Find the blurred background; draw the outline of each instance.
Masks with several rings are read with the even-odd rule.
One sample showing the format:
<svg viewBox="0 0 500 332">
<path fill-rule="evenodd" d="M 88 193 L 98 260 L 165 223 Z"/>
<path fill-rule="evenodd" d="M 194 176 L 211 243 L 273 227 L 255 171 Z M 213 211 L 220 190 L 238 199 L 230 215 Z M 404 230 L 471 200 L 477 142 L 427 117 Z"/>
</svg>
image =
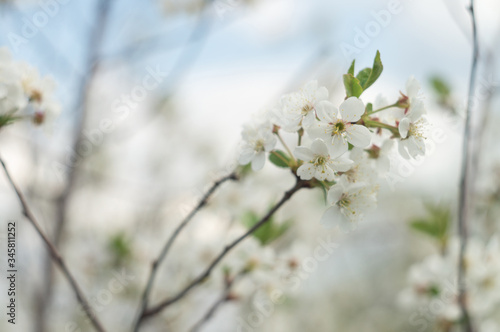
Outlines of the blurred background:
<svg viewBox="0 0 500 332">
<path fill-rule="evenodd" d="M 294 91 L 313 78 L 330 90 L 330 100 L 339 105 L 345 95 L 341 78 L 354 58 L 358 68 L 369 67 L 378 49 L 385 67 L 381 78 L 361 99 L 372 103 L 380 94 L 394 101 L 411 75 L 421 82 L 431 123 L 428 154 L 423 160 L 396 163 L 397 177 L 383 181 L 378 207 L 353 233 L 327 232 L 318 223 L 325 206 L 320 191 L 302 191 L 276 215 L 277 223 L 291 223 L 284 236 L 270 245 L 275 252 L 310 257 L 323 238 L 337 245 L 325 261 L 303 270 L 298 284 L 279 278 L 272 286 L 287 291 L 286 300 L 249 318 L 255 311 L 254 291 L 261 290 L 262 282 L 242 287 L 240 298 L 226 302 L 201 331 L 435 331 L 435 324 L 414 324 L 414 312 L 401 307 L 397 296 L 405 286 L 408 267 L 439 250 L 432 239 L 411 230 L 410 221 L 429 216 L 429 204 L 450 211 L 450 236 L 454 234 L 463 116 L 466 100 L 471 59 L 471 26 L 465 0 L 415 1 L 184 0 L 77 0 L 0 1 L 0 46 L 7 46 L 15 60 L 28 62 L 57 81 L 56 98 L 63 108 L 57 119 L 40 128 L 24 122 L 1 129 L 0 152 L 42 224 L 61 251 L 108 331 L 130 331 L 151 264 L 165 241 L 210 183 L 233 170 L 242 126 L 255 113 L 275 106 L 282 94 Z M 263 171 L 246 176 L 240 182 L 224 184 L 207 209 L 199 214 L 181 237 L 162 267 L 153 292 L 153 303 L 173 294 L 198 274 L 232 233 L 230 229 L 251 211 L 261 216 L 293 183 L 293 175 L 268 163 Z M 4 176 L 0 177 L 1 222 L 18 221 L 19 321 L 14 328 L 2 320 L 1 331 L 92 331 L 65 280 L 50 262 L 42 242 L 22 217 L 20 205 Z M 474 234 L 485 239 L 498 230 L 500 174 L 500 156 L 497 144 L 500 32 L 500 2 L 492 0 L 476 0 L 481 56 L 474 106 L 474 121 L 477 134 Z M 189 331 L 223 289 L 216 277 L 142 327 L 144 331 Z M 121 290 L 109 290 L 111 280 L 121 279 Z M 5 244 L 5 226 L 0 233 Z M 254 327 L 247 319 L 259 320 Z"/>
</svg>

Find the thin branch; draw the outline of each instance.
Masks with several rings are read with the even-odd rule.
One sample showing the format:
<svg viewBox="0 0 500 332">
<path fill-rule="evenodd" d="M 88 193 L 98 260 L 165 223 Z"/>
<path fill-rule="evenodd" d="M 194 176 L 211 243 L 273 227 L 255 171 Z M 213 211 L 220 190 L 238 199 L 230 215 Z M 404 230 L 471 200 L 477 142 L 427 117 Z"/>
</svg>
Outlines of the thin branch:
<svg viewBox="0 0 500 332">
<path fill-rule="evenodd" d="M 108 22 L 109 14 L 112 8 L 112 4 L 114 0 L 101 0 L 95 9 L 96 20 L 95 24 L 87 41 L 86 71 L 81 78 L 79 84 L 79 92 L 76 103 L 77 113 L 76 111 L 75 135 L 72 145 L 72 151 L 77 151 L 85 138 L 83 132 L 87 115 L 87 108 L 91 87 L 100 66 L 99 52 Z M 74 191 L 82 156 L 77 158 L 69 158 L 70 162 L 68 171 L 66 184 L 55 202 L 56 208 L 56 214 L 53 238 L 53 244 L 58 248 L 64 234 L 67 222 L 68 206 Z M 37 302 L 37 331 L 42 332 L 46 331 L 46 313 L 53 295 L 53 282 L 54 284 L 53 269 L 50 258 L 46 257 L 44 264 L 44 268 L 47 272 L 44 276 L 42 297 L 41 295 Z"/>
<path fill-rule="evenodd" d="M 200 201 L 196 206 L 184 219 L 175 230 L 162 249 L 157 259 L 153 262 L 147 284 L 143 293 L 138 317 L 133 331 L 138 331 L 140 320 L 146 309 L 149 301 L 149 297 L 160 265 L 162 263 L 174 242 L 180 233 L 200 210 L 207 204 L 208 200 L 220 185 L 229 180 L 237 180 L 237 174 L 234 172 L 216 181 L 204 195 Z"/>
<path fill-rule="evenodd" d="M 469 332 L 474 331 L 471 319 L 467 306 L 467 289 L 465 281 L 465 276 L 466 270 L 464 257 L 466 252 L 468 233 L 468 225 L 467 225 L 469 210 L 469 187 L 471 186 L 470 161 L 470 156 L 472 155 L 471 122 L 471 111 L 473 104 L 477 66 L 479 55 L 479 50 L 477 34 L 476 20 L 474 10 L 474 0 L 471 0 L 469 9 L 472 21 L 473 41 L 473 52 L 470 76 L 469 87 L 468 103 L 467 103 L 463 142 L 462 167 L 460 185 L 458 220 L 460 243 L 459 268 L 458 274 L 459 294 L 458 298 L 463 317 L 464 325 L 464 331 Z"/>
<path fill-rule="evenodd" d="M 22 193 L 13 180 L 3 160 L 0 157 L 0 162 L 4 170 L 8 180 L 15 191 L 23 208 L 23 213 L 32 224 L 39 235 L 45 243 L 53 260 L 60 268 L 62 272 L 68 281 L 82 307 L 95 329 L 100 332 L 104 332 L 105 331 L 82 292 L 75 279 L 70 272 L 65 262 L 54 245 L 51 242 L 41 228 L 37 220 L 28 205 Z"/>
<path fill-rule="evenodd" d="M 201 327 L 209 321 L 222 304 L 231 300 L 231 289 L 236 280 L 243 276 L 247 272 L 244 270 L 239 273 L 231 278 L 228 277 L 225 282 L 225 287 L 222 296 L 212 305 L 204 316 L 192 327 L 191 332 L 195 332 L 199 331 Z"/>
<path fill-rule="evenodd" d="M 278 209 L 294 195 L 298 191 L 302 188 L 309 187 L 310 185 L 308 181 L 304 181 L 297 178 L 295 186 L 286 192 L 278 203 L 272 207 L 262 219 L 246 232 L 228 245 L 224 249 L 212 262 L 201 275 L 196 278 L 187 286 L 175 295 L 163 301 L 144 312 L 139 319 L 137 328 L 145 319 L 157 314 L 170 305 L 177 302 L 189 293 L 194 288 L 200 284 L 208 278 L 212 271 L 229 252 L 241 242 L 266 223 Z"/>
</svg>

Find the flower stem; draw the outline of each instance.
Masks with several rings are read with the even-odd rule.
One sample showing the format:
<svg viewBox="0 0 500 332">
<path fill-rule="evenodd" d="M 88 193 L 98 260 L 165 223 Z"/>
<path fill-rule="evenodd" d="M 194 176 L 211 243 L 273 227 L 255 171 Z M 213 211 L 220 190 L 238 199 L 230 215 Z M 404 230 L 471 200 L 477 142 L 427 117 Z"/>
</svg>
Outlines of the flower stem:
<svg viewBox="0 0 500 332">
<path fill-rule="evenodd" d="M 371 115 L 373 115 L 371 114 L 377 113 L 384 110 L 395 107 L 399 106 L 398 105 L 398 103 L 397 103 L 390 105 L 380 108 L 369 113 L 366 114 Z"/>
<path fill-rule="evenodd" d="M 278 138 L 282 144 L 289 154 L 291 159 L 292 160 L 293 160 L 295 166 L 297 163 L 297 161 L 294 156 L 290 149 L 284 141 L 279 132 L 276 132 L 276 134 L 278 137 Z"/>
<path fill-rule="evenodd" d="M 394 136 L 398 137 L 400 136 L 398 128 L 394 126 L 377 121 L 373 120 L 363 120 L 366 127 L 379 128 L 385 129 L 391 131 L 391 132 Z"/>
</svg>

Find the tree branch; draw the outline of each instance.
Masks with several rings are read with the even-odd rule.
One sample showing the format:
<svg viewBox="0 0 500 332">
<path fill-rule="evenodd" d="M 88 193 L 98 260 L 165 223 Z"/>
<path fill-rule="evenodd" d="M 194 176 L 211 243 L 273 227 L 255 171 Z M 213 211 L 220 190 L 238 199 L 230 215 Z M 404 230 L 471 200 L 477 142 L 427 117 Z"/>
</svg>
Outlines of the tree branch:
<svg viewBox="0 0 500 332">
<path fill-rule="evenodd" d="M 79 303 L 80 303 L 95 329 L 100 332 L 104 332 L 105 331 L 98 319 L 95 315 L 90 305 L 84 296 L 75 279 L 70 272 L 65 262 L 55 247 L 41 229 L 37 220 L 28 206 L 23 194 L 14 182 L 3 160 L 0 157 L 0 162 L 4 170 L 8 180 L 15 191 L 23 208 L 23 213 L 32 224 L 37 232 L 45 243 L 53 260 L 60 268 L 62 272 L 68 281 L 76 296 Z"/>
<path fill-rule="evenodd" d="M 462 163 L 459 200 L 458 222 L 460 241 L 459 265 L 458 276 L 459 294 L 458 298 L 463 317 L 464 325 L 464 331 L 469 332 L 473 332 L 474 330 L 470 315 L 467 306 L 467 289 L 465 279 L 466 269 L 465 262 L 465 258 L 468 236 L 468 227 L 467 223 L 469 215 L 469 195 L 471 183 L 470 158 L 472 154 L 471 123 L 471 111 L 473 104 L 477 66 L 479 55 L 479 51 L 476 22 L 474 10 L 474 0 L 471 0 L 469 9 L 472 21 L 473 43 L 473 52 L 470 76 L 469 87 L 468 103 L 467 103 L 463 142 Z"/>
<path fill-rule="evenodd" d="M 180 233 L 200 210 L 207 204 L 208 200 L 220 185 L 229 180 L 237 180 L 237 174 L 234 172 L 216 181 L 204 195 L 200 201 L 196 206 L 184 219 L 175 230 L 162 249 L 157 259 L 153 262 L 147 284 L 143 293 L 140 307 L 138 317 L 135 324 L 134 331 L 138 331 L 141 319 L 147 307 L 149 301 L 149 297 L 157 274 L 159 265 L 162 263 L 174 242 Z"/>
<path fill-rule="evenodd" d="M 138 331 L 138 328 L 145 319 L 157 314 L 170 305 L 177 302 L 189 293 L 190 291 L 209 277 L 212 271 L 225 256 L 236 246 L 267 222 L 275 212 L 297 192 L 302 188 L 309 187 L 309 181 L 300 180 L 298 177 L 295 186 L 286 192 L 278 203 L 274 205 L 262 219 L 246 232 L 224 248 L 224 249 L 212 262 L 203 273 L 196 278 L 187 286 L 175 295 L 163 301 L 149 309 L 144 311 L 144 312 L 139 318 L 135 331 Z"/>
<path fill-rule="evenodd" d="M 242 271 L 231 278 L 227 277 L 224 290 L 222 296 L 212 305 L 204 316 L 192 327 L 191 332 L 195 332 L 199 331 L 201 327 L 211 319 L 214 314 L 222 304 L 231 300 L 231 289 L 236 280 L 243 276 L 247 271 Z"/>
</svg>

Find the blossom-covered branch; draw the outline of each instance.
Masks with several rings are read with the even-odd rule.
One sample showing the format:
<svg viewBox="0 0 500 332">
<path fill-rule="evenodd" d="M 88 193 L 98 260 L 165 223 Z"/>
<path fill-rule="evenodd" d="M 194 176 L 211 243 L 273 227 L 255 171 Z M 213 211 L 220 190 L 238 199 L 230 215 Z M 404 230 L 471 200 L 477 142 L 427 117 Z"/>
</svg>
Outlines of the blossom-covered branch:
<svg viewBox="0 0 500 332">
<path fill-rule="evenodd" d="M 54 262 L 59 266 L 62 272 L 68 281 L 75 294 L 78 301 L 81 305 L 85 313 L 96 330 L 96 331 L 103 332 L 105 331 L 102 325 L 96 316 L 94 312 L 67 266 L 61 255 L 42 230 L 37 220 L 28 205 L 24 196 L 13 180 L 3 160 L 0 158 L 0 162 L 11 185 L 15 191 L 23 208 L 23 212 L 27 219 L 31 222 L 35 229 L 46 245 Z"/>
</svg>

